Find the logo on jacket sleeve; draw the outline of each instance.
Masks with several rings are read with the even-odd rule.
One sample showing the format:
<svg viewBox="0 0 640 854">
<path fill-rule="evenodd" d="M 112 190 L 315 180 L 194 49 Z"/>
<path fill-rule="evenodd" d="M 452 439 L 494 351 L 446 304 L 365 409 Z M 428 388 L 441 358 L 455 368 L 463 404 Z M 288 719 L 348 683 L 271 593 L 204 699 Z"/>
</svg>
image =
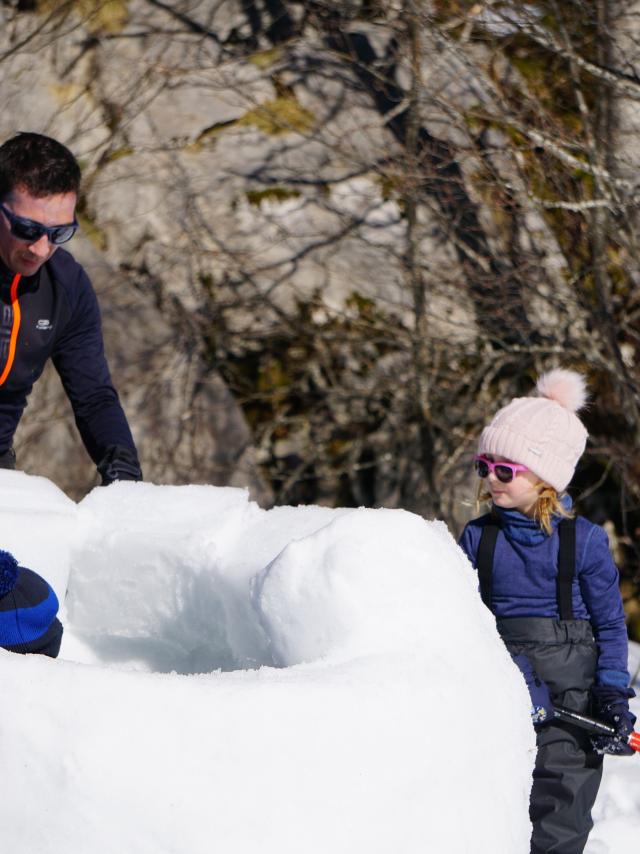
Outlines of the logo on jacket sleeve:
<svg viewBox="0 0 640 854">
<path fill-rule="evenodd" d="M 52 329 L 52 325 L 49 319 L 39 319 L 36 324 L 36 329 L 42 331 L 47 331 Z"/>
</svg>

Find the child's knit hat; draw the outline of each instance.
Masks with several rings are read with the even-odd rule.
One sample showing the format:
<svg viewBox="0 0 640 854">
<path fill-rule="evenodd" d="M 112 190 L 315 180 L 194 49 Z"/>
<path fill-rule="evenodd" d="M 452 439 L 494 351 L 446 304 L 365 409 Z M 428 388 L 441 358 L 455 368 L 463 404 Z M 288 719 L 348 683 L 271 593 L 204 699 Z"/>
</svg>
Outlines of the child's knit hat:
<svg viewBox="0 0 640 854">
<path fill-rule="evenodd" d="M 18 565 L 16 559 L 8 552 L 0 550 L 0 647 L 19 653 L 37 653 L 56 657 L 60 648 L 63 630 L 61 623 L 57 618 L 58 602 L 55 592 L 43 578 L 31 570 Z"/>
<path fill-rule="evenodd" d="M 481 435 L 477 453 L 501 456 L 513 462 L 525 465 L 542 480 L 561 493 L 566 488 L 572 478 L 577 462 L 584 451 L 588 433 L 575 413 L 584 407 L 587 399 L 585 378 L 581 375 L 571 370 L 555 369 L 541 376 L 537 384 L 537 396 L 514 399 L 497 413 Z"/>
</svg>

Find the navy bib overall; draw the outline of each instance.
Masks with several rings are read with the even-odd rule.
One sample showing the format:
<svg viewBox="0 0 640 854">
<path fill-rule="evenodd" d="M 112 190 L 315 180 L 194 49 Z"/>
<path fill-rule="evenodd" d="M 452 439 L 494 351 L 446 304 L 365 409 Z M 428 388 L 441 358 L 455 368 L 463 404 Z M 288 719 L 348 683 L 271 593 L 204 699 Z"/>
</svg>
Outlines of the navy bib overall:
<svg viewBox="0 0 640 854">
<path fill-rule="evenodd" d="M 601 782 L 603 758 L 593 751 L 589 738 L 583 731 L 571 725 L 555 721 L 537 730 L 537 754 L 530 800 L 530 816 L 532 824 L 531 854 L 582 854 L 592 825 L 591 811 Z M 558 528 L 560 543 L 558 565 L 557 592 L 559 619 L 540 617 L 497 618 L 497 628 L 511 654 L 526 654 L 539 677 L 547 683 L 553 703 L 584 713 L 589 711 L 589 693 L 594 681 L 597 662 L 597 650 L 590 621 L 574 619 L 571 597 L 571 584 L 575 569 L 575 520 L 562 520 Z M 483 528 L 477 558 L 481 597 L 491 610 L 491 583 L 495 545 L 500 528 L 495 517 L 490 514 L 483 518 Z"/>
</svg>

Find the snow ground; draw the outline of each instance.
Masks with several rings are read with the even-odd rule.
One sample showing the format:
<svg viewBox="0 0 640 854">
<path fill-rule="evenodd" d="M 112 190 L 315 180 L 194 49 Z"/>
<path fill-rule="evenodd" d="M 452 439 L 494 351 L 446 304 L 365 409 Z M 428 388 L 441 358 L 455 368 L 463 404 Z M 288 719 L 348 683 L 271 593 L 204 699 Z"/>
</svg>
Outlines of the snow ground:
<svg viewBox="0 0 640 854">
<path fill-rule="evenodd" d="M 0 734 L 0 816 L 3 820 L 3 847 L 17 854 L 113 854 L 205 854 L 215 849 L 228 852 L 368 854 L 425 852 L 515 854 L 528 852 L 527 802 L 534 748 L 527 692 L 477 594 L 474 574 L 444 525 L 401 511 L 282 507 L 263 511 L 242 490 L 204 486 L 167 487 L 124 483 L 95 490 L 77 506 L 48 481 L 14 472 L 0 472 L 1 547 L 49 579 L 63 602 L 64 642 L 58 661 L 0 653 L 3 712 Z M 640 828 L 640 766 L 635 758 L 608 760 L 588 854 L 628 854 Z M 632 648 L 634 669 L 640 662 L 639 647 Z"/>
</svg>

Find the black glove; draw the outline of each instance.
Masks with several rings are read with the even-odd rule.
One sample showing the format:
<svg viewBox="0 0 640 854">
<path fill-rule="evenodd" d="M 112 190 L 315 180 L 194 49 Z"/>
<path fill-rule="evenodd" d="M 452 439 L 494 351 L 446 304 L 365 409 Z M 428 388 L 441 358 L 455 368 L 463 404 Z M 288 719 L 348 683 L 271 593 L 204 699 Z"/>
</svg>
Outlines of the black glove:
<svg viewBox="0 0 640 854">
<path fill-rule="evenodd" d="M 102 478 L 102 485 L 104 486 L 116 481 L 126 480 L 131 481 L 142 481 L 142 473 L 136 453 L 128 447 L 113 445 L 108 447 L 107 452 L 99 462 L 97 469 Z"/>
<path fill-rule="evenodd" d="M 600 754 L 623 755 L 632 755 L 636 752 L 628 745 L 628 737 L 633 731 L 636 719 L 629 709 L 629 699 L 635 696 L 633 689 L 601 685 L 594 685 L 591 690 L 593 709 L 596 717 L 615 727 L 616 732 L 612 735 L 591 735 L 591 741 L 595 751 Z"/>
<path fill-rule="evenodd" d="M 528 657 L 523 654 L 511 654 L 513 661 L 519 668 L 526 682 L 532 703 L 531 716 L 533 724 L 537 728 L 551 722 L 554 718 L 554 712 L 549 689 L 545 681 L 538 677 Z"/>
</svg>

